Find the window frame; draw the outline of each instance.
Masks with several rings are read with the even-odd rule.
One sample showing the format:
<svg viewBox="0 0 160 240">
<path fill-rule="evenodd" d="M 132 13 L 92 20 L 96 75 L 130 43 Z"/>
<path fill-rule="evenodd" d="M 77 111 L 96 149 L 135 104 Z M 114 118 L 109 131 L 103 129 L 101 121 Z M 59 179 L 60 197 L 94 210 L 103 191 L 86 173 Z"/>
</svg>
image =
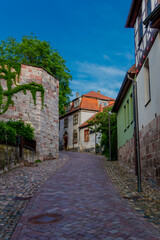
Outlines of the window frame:
<svg viewBox="0 0 160 240">
<path fill-rule="evenodd" d="M 143 38 L 143 28 L 142 13 L 142 7 L 141 7 L 138 14 L 138 45 L 140 46 L 141 43 Z"/>
<path fill-rule="evenodd" d="M 127 101 L 127 110 L 126 114 L 127 112 L 126 116 L 127 128 L 129 128 L 130 122 L 130 116 L 129 112 L 130 114 L 129 109 L 129 98 Z"/>
<path fill-rule="evenodd" d="M 78 142 L 78 133 L 77 132 L 73 132 L 73 144 L 77 144 Z M 75 136 L 76 134 L 76 138 Z"/>
<path fill-rule="evenodd" d="M 84 130 L 84 142 L 89 142 L 89 129 L 85 129 L 87 130 Z"/>
<path fill-rule="evenodd" d="M 131 120 L 130 123 L 131 125 L 133 122 L 134 117 L 133 114 L 133 95 L 131 92 L 130 97 L 130 117 L 131 115 L 130 120 Z"/>
<path fill-rule="evenodd" d="M 144 89 L 145 95 L 144 93 L 145 97 L 144 95 L 145 99 L 145 107 L 148 105 L 151 100 L 151 93 L 150 78 L 150 71 L 149 62 L 149 58 L 147 58 L 144 65 Z"/>
<path fill-rule="evenodd" d="M 78 123 L 78 114 L 74 114 L 76 115 L 73 115 L 73 125 L 79 124 Z"/>
<path fill-rule="evenodd" d="M 68 128 L 68 118 L 65 118 L 64 121 L 64 128 Z"/>
<path fill-rule="evenodd" d="M 151 0 L 146 0 L 146 17 L 148 17 L 152 11 L 152 5 Z M 148 8 L 148 6 L 149 6 L 149 7 Z"/>
<path fill-rule="evenodd" d="M 123 109 L 124 111 L 124 131 L 126 131 L 126 105 L 125 104 Z"/>
</svg>

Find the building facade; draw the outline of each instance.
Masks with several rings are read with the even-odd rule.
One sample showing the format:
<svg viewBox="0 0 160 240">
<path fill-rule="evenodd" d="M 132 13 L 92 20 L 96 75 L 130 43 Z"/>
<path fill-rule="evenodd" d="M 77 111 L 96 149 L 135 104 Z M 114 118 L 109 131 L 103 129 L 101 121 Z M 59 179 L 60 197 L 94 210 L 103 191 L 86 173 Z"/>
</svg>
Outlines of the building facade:
<svg viewBox="0 0 160 240">
<path fill-rule="evenodd" d="M 92 91 L 90 92 L 79 97 L 79 96 L 71 102 L 69 104 L 66 108 L 66 112 L 64 116 L 60 116 L 60 148 L 63 149 L 70 150 L 70 149 L 78 151 L 94 151 L 96 143 L 98 144 L 99 140 L 98 134 L 95 140 L 95 132 L 89 129 L 89 125 L 87 121 L 91 119 L 95 114 L 103 110 L 102 109 L 102 108 L 112 103 L 114 103 L 115 99 L 107 97 L 103 95 L 98 91 L 99 92 L 97 92 Z"/>
<path fill-rule="evenodd" d="M 126 24 L 126 27 L 130 28 L 134 28 L 135 36 L 135 50 L 136 70 L 136 74 L 138 102 L 138 110 L 140 138 L 140 154 L 142 174 L 145 177 L 154 179 L 160 182 L 160 94 L 159 96 L 160 88 L 160 78 L 159 74 L 160 64 L 160 32 L 159 34 L 160 26 L 160 0 L 133 0 L 128 17 Z"/>
<path fill-rule="evenodd" d="M 133 86 L 132 82 L 128 77 L 128 75 L 132 76 L 133 79 L 135 76 L 135 65 L 128 70 L 128 71 L 125 77 L 118 95 L 117 97 L 114 105 L 112 111 L 113 112 L 117 113 L 117 140 L 118 156 L 118 160 L 122 162 L 125 165 L 131 166 L 129 167 L 134 170 L 135 168 L 135 162 L 134 141 L 134 119 L 133 98 Z"/>
</svg>

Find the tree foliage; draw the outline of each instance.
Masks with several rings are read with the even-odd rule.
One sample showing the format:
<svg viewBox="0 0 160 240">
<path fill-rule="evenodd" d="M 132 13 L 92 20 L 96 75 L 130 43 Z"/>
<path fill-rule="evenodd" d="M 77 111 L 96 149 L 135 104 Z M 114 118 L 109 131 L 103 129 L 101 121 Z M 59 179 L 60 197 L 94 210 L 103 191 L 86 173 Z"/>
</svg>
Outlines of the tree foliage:
<svg viewBox="0 0 160 240">
<path fill-rule="evenodd" d="M 2 121 L 0 121 L 0 143 L 5 143 L 13 145 L 16 143 L 16 137 L 17 135 L 23 137 L 28 140 L 33 140 L 34 138 L 34 130 L 29 123 L 25 124 L 22 120 L 14 121 L 16 120 L 10 120 L 6 122 Z"/>
<path fill-rule="evenodd" d="M 7 121 L 6 123 L 7 127 L 9 127 L 15 130 L 17 135 L 23 137 L 28 140 L 33 140 L 34 138 L 34 128 L 30 125 L 32 124 L 28 123 L 25 124 L 21 119 L 16 121 L 11 119 L 12 120 Z"/>
<path fill-rule="evenodd" d="M 109 112 L 110 112 L 112 108 L 105 108 L 104 110 L 96 115 L 92 121 L 90 121 L 88 122 L 92 125 L 90 126 L 96 126 L 96 132 L 101 132 L 102 134 L 101 143 L 101 147 L 102 145 L 104 153 L 108 158 L 109 154 Z M 111 142 L 111 152 L 112 160 L 116 160 L 117 158 L 117 121 L 116 114 L 112 113 L 111 115 L 110 113 L 110 124 Z"/>
<path fill-rule="evenodd" d="M 59 94 L 59 106 L 60 114 L 64 113 L 64 106 L 68 101 L 71 94 L 71 90 L 69 87 L 69 82 L 70 82 L 72 78 L 70 74 L 68 69 L 65 64 L 65 60 L 61 57 L 57 50 L 52 49 L 49 42 L 40 40 L 36 37 L 31 34 L 30 36 L 24 36 L 20 42 L 18 42 L 15 38 L 11 37 L 7 38 L 7 40 L 1 41 L 0 44 L 0 61 L 7 61 L 23 63 L 34 65 L 36 66 L 45 68 L 48 72 L 54 76 L 60 81 Z"/>
</svg>

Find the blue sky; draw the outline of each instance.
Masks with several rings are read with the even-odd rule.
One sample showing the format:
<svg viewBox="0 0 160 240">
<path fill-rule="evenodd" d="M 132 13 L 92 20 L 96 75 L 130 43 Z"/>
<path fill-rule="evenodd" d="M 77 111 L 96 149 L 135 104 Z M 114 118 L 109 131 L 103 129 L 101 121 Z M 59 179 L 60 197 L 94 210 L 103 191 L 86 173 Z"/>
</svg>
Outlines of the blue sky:
<svg viewBox="0 0 160 240">
<path fill-rule="evenodd" d="M 116 1 L 100 0 L 48 0 L 44 1 L 32 0 L 25 1 L 15 0 L 6 0 L 1 2 L 1 9 L 0 20 L 1 24 L 0 33 L 0 40 L 5 40 L 8 36 L 12 36 L 19 40 L 25 35 L 32 33 L 37 36 L 40 40 L 44 40 L 49 41 L 52 47 L 58 50 L 61 56 L 66 60 L 66 64 L 70 71 L 73 79 L 70 85 L 73 92 L 73 99 L 77 91 L 81 95 L 90 91 L 96 91 L 100 90 L 102 94 L 111 97 L 116 98 L 119 89 L 124 78 L 126 72 L 134 63 L 134 46 L 133 29 L 125 29 L 125 24 L 131 3 L 131 0 Z"/>
</svg>

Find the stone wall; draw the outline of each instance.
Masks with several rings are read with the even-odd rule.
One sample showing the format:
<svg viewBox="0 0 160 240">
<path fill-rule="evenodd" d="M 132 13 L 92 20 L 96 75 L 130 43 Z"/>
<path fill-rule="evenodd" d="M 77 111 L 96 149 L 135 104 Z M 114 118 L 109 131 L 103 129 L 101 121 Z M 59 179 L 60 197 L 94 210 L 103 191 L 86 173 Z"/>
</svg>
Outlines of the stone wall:
<svg viewBox="0 0 160 240">
<path fill-rule="evenodd" d="M 147 178 L 155 179 L 159 185 L 160 183 L 160 115 L 156 117 L 151 121 L 151 122 L 140 131 L 140 148 L 141 160 L 142 176 L 144 176 Z"/>
<path fill-rule="evenodd" d="M 151 122 L 140 131 L 140 151 L 141 171 L 142 177 L 149 179 L 155 180 L 155 181 L 159 186 L 160 184 L 160 115 L 156 117 L 151 121 Z M 118 160 L 125 166 L 135 171 L 135 165 L 134 142 L 134 138 L 133 138 L 128 141 L 123 146 L 118 149 Z"/>
<path fill-rule="evenodd" d="M 26 95 L 24 95 L 23 91 L 19 92 L 14 95 L 12 99 L 14 102 L 14 106 L 10 106 L 6 113 L 0 116 L 0 120 L 6 121 L 11 118 L 16 120 L 21 118 L 27 123 L 31 123 L 31 124 L 35 130 L 35 139 L 37 143 L 36 152 L 37 158 L 41 159 L 41 160 L 57 158 L 59 153 L 59 118 L 59 81 L 47 72 L 44 69 L 27 65 L 21 65 L 21 72 L 20 76 L 19 85 L 34 82 L 40 84 L 42 84 L 45 90 L 44 101 L 44 105 L 43 110 L 41 104 L 41 93 L 37 91 L 36 98 L 36 105 L 35 107 L 31 92 L 28 90 L 26 91 Z M 5 80 L 1 79 L 1 83 L 4 90 L 6 84 Z"/>
<path fill-rule="evenodd" d="M 11 169 L 20 165 L 22 165 L 27 162 L 33 163 L 36 159 L 36 155 L 35 152 L 25 148 L 23 148 L 23 158 L 20 158 L 20 154 L 19 147 L 11 146 L 3 144 L 0 144 L 0 174 Z"/>
<path fill-rule="evenodd" d="M 118 159 L 124 166 L 128 167 L 135 172 L 135 154 L 134 149 L 135 151 L 134 142 L 134 138 L 132 138 L 126 142 L 123 146 L 118 149 Z"/>
</svg>

